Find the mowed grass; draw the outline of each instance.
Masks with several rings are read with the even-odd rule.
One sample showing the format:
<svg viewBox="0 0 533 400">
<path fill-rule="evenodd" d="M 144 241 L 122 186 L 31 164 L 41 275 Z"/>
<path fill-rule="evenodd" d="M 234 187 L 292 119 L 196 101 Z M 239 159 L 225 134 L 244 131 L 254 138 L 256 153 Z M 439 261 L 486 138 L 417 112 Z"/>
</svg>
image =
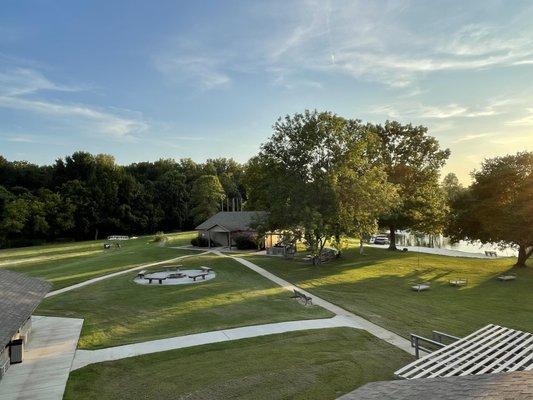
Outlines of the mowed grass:
<svg viewBox="0 0 533 400">
<path fill-rule="evenodd" d="M 55 289 L 72 285 L 93 278 L 133 267 L 145 263 L 154 262 L 194 253 L 193 251 L 181 250 L 170 248 L 169 242 L 173 246 L 187 244 L 195 234 L 194 232 L 185 232 L 168 235 L 170 241 L 163 246 L 152 242 L 153 236 L 147 236 L 120 242 L 121 247 L 104 250 L 103 245 L 109 241 L 92 241 L 58 244 L 12 249 L 0 250 L 0 268 L 4 268 L 44 279 L 52 283 Z"/>
<path fill-rule="evenodd" d="M 187 269 L 204 265 L 212 267 L 217 275 L 215 279 L 194 284 L 180 285 L 139 285 L 134 282 L 135 272 L 110 279 L 63 294 L 46 299 L 37 310 L 35 314 L 85 318 L 79 344 L 79 348 L 92 349 L 195 333 L 234 327 L 292 320 L 332 317 L 328 311 L 316 306 L 305 306 L 290 297 L 290 293 L 230 258 L 210 254 L 188 258 L 181 262 Z M 164 267 L 158 266 L 148 270 L 164 270 Z"/>
<path fill-rule="evenodd" d="M 242 256 L 275 274 L 321 297 L 371 321 L 406 337 L 411 333 L 430 335 L 432 330 L 438 330 L 462 336 L 490 323 L 498 324 L 517 329 L 533 332 L 533 262 L 529 261 L 530 267 L 512 270 L 518 275 L 516 281 L 500 282 L 496 277 L 511 269 L 516 259 L 510 258 L 496 259 L 478 259 L 441 256 L 410 252 L 391 252 L 385 249 L 365 248 L 366 255 L 359 255 L 354 242 L 353 247 L 345 251 L 342 258 L 316 267 L 296 259 L 292 261 L 274 257 L 246 255 Z M 411 290 L 409 285 L 431 280 L 431 290 L 418 293 Z M 461 288 L 451 287 L 448 280 L 466 277 L 469 285 Z"/>
<path fill-rule="evenodd" d="M 367 382 L 392 379 L 393 371 L 413 360 L 410 355 L 362 331 L 348 328 L 336 328 L 296 332 L 201 346 L 126 359 L 88 366 L 70 374 L 64 399 L 156 399 L 160 400 L 171 399 L 280 399 L 333 400 Z"/>
</svg>

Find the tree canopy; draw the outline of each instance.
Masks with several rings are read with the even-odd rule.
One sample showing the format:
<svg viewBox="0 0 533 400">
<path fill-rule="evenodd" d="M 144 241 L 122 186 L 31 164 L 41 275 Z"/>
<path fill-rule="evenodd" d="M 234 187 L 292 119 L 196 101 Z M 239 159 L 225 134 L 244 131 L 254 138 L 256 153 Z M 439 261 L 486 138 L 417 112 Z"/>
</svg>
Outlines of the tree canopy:
<svg viewBox="0 0 533 400">
<path fill-rule="evenodd" d="M 447 233 L 457 240 L 465 238 L 474 241 L 478 240 L 485 243 L 497 243 L 501 245 L 515 245 L 519 251 L 517 266 L 525 266 L 527 260 L 533 252 L 533 152 L 524 152 L 514 155 L 510 155 L 488 159 L 484 161 L 479 171 L 473 171 L 473 182 L 468 189 L 454 200 L 452 210 L 452 218 Z"/>
<path fill-rule="evenodd" d="M 381 215 L 380 224 L 390 230 L 390 249 L 396 249 L 395 240 L 395 234 L 397 229 L 410 229 L 427 233 L 438 233 L 444 228 L 447 208 L 444 194 L 439 184 L 439 178 L 440 170 L 450 155 L 450 151 L 441 149 L 437 140 L 433 137 L 427 135 L 427 128 L 423 126 L 403 125 L 395 121 L 388 121 L 383 125 L 369 125 L 369 129 L 379 137 L 380 145 L 379 161 L 384 166 L 389 182 L 397 188 L 399 200 L 394 207 Z"/>
<path fill-rule="evenodd" d="M 328 112 L 308 112 L 297 114 L 280 119 L 275 123 L 272 138 L 262 145 L 260 153 L 249 162 L 245 181 L 249 195 L 249 206 L 269 211 L 269 228 L 289 230 L 297 237 L 302 235 L 315 254 L 319 254 L 328 240 L 338 243 L 343 235 L 362 235 L 374 229 L 376 217 L 388 208 L 396 200 L 394 187 L 388 181 L 384 169 L 371 158 L 379 143 L 376 136 L 370 132 L 357 120 L 349 120 Z"/>
</svg>

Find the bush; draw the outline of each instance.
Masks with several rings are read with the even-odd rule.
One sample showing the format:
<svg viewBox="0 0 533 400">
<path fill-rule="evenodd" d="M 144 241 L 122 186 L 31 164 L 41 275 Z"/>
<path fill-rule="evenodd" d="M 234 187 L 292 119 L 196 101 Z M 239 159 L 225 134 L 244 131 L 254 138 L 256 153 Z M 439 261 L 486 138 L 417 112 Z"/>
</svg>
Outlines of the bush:
<svg viewBox="0 0 533 400">
<path fill-rule="evenodd" d="M 235 236 L 235 241 L 237 249 L 241 250 L 256 249 L 258 248 L 257 244 L 253 238 L 254 237 L 246 236 L 237 236 L 236 238 Z"/>
<path fill-rule="evenodd" d="M 191 245 L 195 246 L 196 247 L 208 247 L 209 245 L 209 240 L 203 237 L 199 236 L 198 237 L 191 239 Z"/>
<path fill-rule="evenodd" d="M 163 232 L 160 231 L 156 233 L 153 239 L 153 242 L 159 243 L 163 243 L 167 241 L 168 240 L 166 236 Z"/>
</svg>

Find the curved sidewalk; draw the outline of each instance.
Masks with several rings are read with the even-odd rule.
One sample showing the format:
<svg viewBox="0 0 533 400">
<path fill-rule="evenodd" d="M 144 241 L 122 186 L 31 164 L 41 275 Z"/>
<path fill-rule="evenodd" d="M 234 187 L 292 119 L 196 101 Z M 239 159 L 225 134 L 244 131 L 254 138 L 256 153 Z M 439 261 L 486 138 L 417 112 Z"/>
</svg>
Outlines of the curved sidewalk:
<svg viewBox="0 0 533 400">
<path fill-rule="evenodd" d="M 135 267 L 109 274 L 101 276 L 81 282 L 77 284 L 69 286 L 53 291 L 49 292 L 45 297 L 46 298 L 58 295 L 67 292 L 89 285 L 108 279 L 128 273 L 134 271 L 175 261 L 177 261 L 184 258 L 206 254 L 209 252 L 204 252 L 200 254 L 195 254 L 185 255 L 174 258 L 152 263 L 140 265 Z"/>
<path fill-rule="evenodd" d="M 295 289 L 313 298 L 313 304 L 320 306 L 330 311 L 339 316 L 349 319 L 354 325 L 387 342 L 405 351 L 410 354 L 414 355 L 414 351 L 409 340 L 404 338 L 342 308 L 321 298 L 298 287 L 251 262 L 241 258 L 223 254 L 217 251 L 212 252 L 218 255 L 229 257 L 249 268 L 282 287 L 290 292 Z"/>
<path fill-rule="evenodd" d="M 209 344 L 283 333 L 304 330 L 340 327 L 347 327 L 364 329 L 356 324 L 353 320 L 338 316 L 331 318 L 293 321 L 249 326 L 201 333 L 144 342 L 95 350 L 77 350 L 71 370 L 82 368 L 90 364 L 121 359 L 159 352 Z"/>
</svg>

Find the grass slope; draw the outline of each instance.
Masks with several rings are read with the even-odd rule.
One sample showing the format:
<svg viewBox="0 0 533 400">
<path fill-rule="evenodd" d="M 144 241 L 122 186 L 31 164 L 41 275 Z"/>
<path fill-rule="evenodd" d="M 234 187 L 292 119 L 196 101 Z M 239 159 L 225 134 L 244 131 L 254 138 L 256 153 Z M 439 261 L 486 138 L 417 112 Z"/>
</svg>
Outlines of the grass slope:
<svg viewBox="0 0 533 400">
<path fill-rule="evenodd" d="M 121 248 L 103 249 L 103 244 L 107 241 L 93 241 L 48 245 L 4 250 L 0 250 L 0 268 L 5 268 L 47 280 L 53 284 L 55 289 L 69 286 L 93 278 L 133 267 L 143 263 L 153 262 L 172 258 L 187 254 L 194 254 L 194 251 L 178 250 L 170 247 L 189 243 L 190 239 L 195 233 L 190 231 L 176 234 L 168 235 L 170 240 L 165 247 L 151 241 L 153 237 L 147 236 L 120 242 Z"/>
<path fill-rule="evenodd" d="M 512 267 L 514 259 L 507 258 L 494 260 L 450 257 L 415 253 L 390 252 L 384 249 L 367 248 L 364 256 L 359 255 L 356 248 L 352 247 L 344 253 L 342 258 L 317 267 L 302 262 L 296 259 L 291 261 L 273 257 L 244 255 L 242 256 L 275 274 L 311 292 L 406 337 L 410 332 L 428 335 L 433 329 L 460 335 L 465 335 L 489 323 L 495 323 L 522 330 L 533 331 L 533 264 L 527 268 L 515 270 L 519 278 L 515 281 L 502 283 L 495 278 Z M 432 281 L 430 291 L 417 293 L 410 290 L 410 285 L 422 281 Z M 449 287 L 449 279 L 464 277 L 468 279 L 468 286 L 461 288 Z"/>
<path fill-rule="evenodd" d="M 411 356 L 392 346 L 371 336 L 365 332 L 347 328 L 336 328 L 289 333 L 202 346 L 154 354 L 88 366 L 70 374 L 64 399 L 162 399 L 293 399 L 320 400 L 333 399 L 367 382 L 392 378 L 393 371 L 411 361 Z"/>
<path fill-rule="evenodd" d="M 215 279 L 197 284 L 168 286 L 147 286 L 134 283 L 135 273 L 113 278 L 67 293 L 46 299 L 37 310 L 36 314 L 85 318 L 79 344 L 80 348 L 97 348 L 233 327 L 292 320 L 328 317 L 333 315 L 321 308 L 313 306 L 306 307 L 290 298 L 290 293 L 231 259 L 210 254 L 188 258 L 182 262 L 187 267 L 210 266 L 218 273 Z M 152 270 L 161 270 L 163 267 L 153 267 Z"/>
</svg>

